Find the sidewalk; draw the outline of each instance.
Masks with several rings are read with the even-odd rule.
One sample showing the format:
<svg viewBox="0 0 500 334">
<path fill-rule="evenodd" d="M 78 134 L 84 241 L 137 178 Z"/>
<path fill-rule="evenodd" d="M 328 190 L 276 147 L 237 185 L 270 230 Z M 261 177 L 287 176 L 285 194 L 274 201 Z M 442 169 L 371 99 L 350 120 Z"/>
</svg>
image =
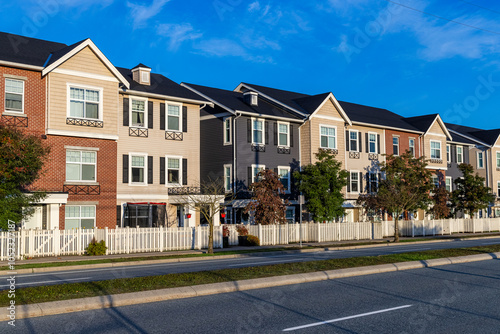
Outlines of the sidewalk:
<svg viewBox="0 0 500 334">
<path fill-rule="evenodd" d="M 77 256 L 41 257 L 22 260 L 16 260 L 16 265 L 50 263 L 60 263 L 78 261 L 86 261 L 108 259 L 118 259 L 150 257 L 163 257 L 196 254 L 203 254 L 207 252 L 206 248 L 201 250 L 187 250 L 177 251 L 159 252 L 120 254 L 97 256 Z M 310 247 L 321 248 L 327 247 L 329 248 L 342 246 L 347 247 L 358 244 L 371 244 L 386 245 L 394 238 L 393 237 L 375 240 L 359 240 L 315 243 L 307 242 L 302 243 L 302 248 L 312 248 Z M 482 238 L 496 236 L 500 237 L 500 233 L 461 233 L 458 234 L 438 236 L 420 237 L 401 237 L 400 241 L 409 240 L 419 240 L 424 239 L 427 241 L 448 241 L 459 240 L 463 238 L 475 237 Z M 214 249 L 214 255 L 221 252 L 254 251 L 256 252 L 251 254 L 260 254 L 259 250 L 269 250 L 276 249 L 281 251 L 283 248 L 288 249 L 299 249 L 299 243 L 293 243 L 295 244 L 267 246 L 232 246 L 228 248 L 218 249 Z M 266 252 L 261 253 L 266 254 Z"/>
</svg>

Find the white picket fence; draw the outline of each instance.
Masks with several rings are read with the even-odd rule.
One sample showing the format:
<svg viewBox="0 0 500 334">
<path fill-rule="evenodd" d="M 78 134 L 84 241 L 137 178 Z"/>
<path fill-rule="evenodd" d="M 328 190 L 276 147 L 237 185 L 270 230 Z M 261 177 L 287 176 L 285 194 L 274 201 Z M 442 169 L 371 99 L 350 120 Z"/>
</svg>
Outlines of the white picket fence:
<svg viewBox="0 0 500 334">
<path fill-rule="evenodd" d="M 88 245 L 94 237 L 99 241 L 104 240 L 108 248 L 106 254 L 122 254 L 146 252 L 159 252 L 208 248 L 209 226 L 200 226 L 195 228 L 185 227 L 163 228 L 138 228 L 54 230 L 21 230 L 13 233 L 16 247 L 16 258 L 70 255 L 82 255 Z M 367 222 L 343 223 L 316 223 L 269 225 L 254 225 L 248 226 L 249 234 L 257 236 L 260 240 L 261 245 L 282 245 L 299 242 L 301 233 L 303 242 L 321 242 L 380 239 L 394 235 L 394 221 L 384 221 L 375 223 Z M 470 233 L 500 231 L 500 218 L 485 218 L 483 219 L 461 219 L 410 221 L 400 221 L 400 235 L 409 237 L 451 234 L 456 233 Z M 6 261 L 8 256 L 8 242 L 10 237 L 8 232 L 0 232 L 0 261 Z M 214 248 L 223 248 L 223 226 L 214 226 Z M 238 245 L 238 236 L 235 225 L 226 225 L 229 230 L 229 245 Z"/>
</svg>

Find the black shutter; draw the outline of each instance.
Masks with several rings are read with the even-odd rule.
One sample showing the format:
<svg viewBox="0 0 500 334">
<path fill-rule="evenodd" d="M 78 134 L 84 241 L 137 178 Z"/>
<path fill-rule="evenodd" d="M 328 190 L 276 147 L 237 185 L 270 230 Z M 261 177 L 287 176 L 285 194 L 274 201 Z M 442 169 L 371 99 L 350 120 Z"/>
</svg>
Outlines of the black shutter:
<svg viewBox="0 0 500 334">
<path fill-rule="evenodd" d="M 350 139 L 349 135 L 349 131 L 347 129 L 346 131 L 345 139 L 346 147 L 346 151 L 349 151 L 349 145 L 350 147 L 349 143 Z"/>
<path fill-rule="evenodd" d="M 451 162 L 455 162 L 457 161 L 456 158 L 456 147 L 457 146 L 454 145 L 450 146 L 450 152 L 451 158 L 450 156 Z"/>
<path fill-rule="evenodd" d="M 129 100 L 128 98 L 124 98 L 123 101 L 123 126 L 129 126 Z"/>
<path fill-rule="evenodd" d="M 187 176 L 188 178 L 188 172 L 187 159 L 182 159 L 182 183 L 183 185 L 187 185 L 188 183 Z"/>
<path fill-rule="evenodd" d="M 269 122 L 267 121 L 265 121 L 265 143 L 266 145 L 269 144 Z"/>
<path fill-rule="evenodd" d="M 252 185 L 252 167 L 248 167 L 248 186 L 247 186 L 249 190 L 251 183 Z"/>
<path fill-rule="evenodd" d="M 277 122 L 274 122 L 273 124 L 274 140 L 274 145 L 277 145 L 278 143 L 278 131 Z"/>
<path fill-rule="evenodd" d="M 380 135 L 377 135 L 377 154 L 380 154 L 381 153 L 380 148 Z"/>
<path fill-rule="evenodd" d="M 361 172 L 358 173 L 359 185 L 359 192 L 362 193 L 363 191 L 363 176 Z"/>
<path fill-rule="evenodd" d="M 188 131 L 187 128 L 187 106 L 183 106 L 182 109 L 182 117 L 183 127 L 182 132 L 186 132 Z"/>
<path fill-rule="evenodd" d="M 289 136 L 290 141 L 289 146 L 292 147 L 293 147 L 293 125 L 290 125 L 289 128 L 290 135 Z"/>
<path fill-rule="evenodd" d="M 367 193 L 371 191 L 370 187 L 371 185 L 370 178 L 370 174 L 368 171 L 366 174 L 366 191 Z"/>
<path fill-rule="evenodd" d="M 369 134 L 367 133 L 365 133 L 365 145 L 366 145 L 365 147 L 366 153 L 369 153 Z"/>
<path fill-rule="evenodd" d="M 153 158 L 152 156 L 148 156 L 148 184 L 153 184 Z"/>
<path fill-rule="evenodd" d="M 128 172 L 129 166 L 129 156 L 127 155 L 123 155 L 123 171 L 122 182 L 124 183 L 128 183 L 129 171 Z"/>
<path fill-rule="evenodd" d="M 165 103 L 160 103 L 160 130 L 165 130 Z"/>
<path fill-rule="evenodd" d="M 165 157 L 160 157 L 160 184 L 165 184 Z"/>
<path fill-rule="evenodd" d="M 278 171 L 279 173 L 278 168 L 274 168 L 274 173 L 276 173 L 279 177 L 278 173 Z"/>
<path fill-rule="evenodd" d="M 357 136 L 358 146 L 358 151 L 361 152 L 362 152 L 362 133 L 360 132 L 358 132 L 358 138 Z"/>
<path fill-rule="evenodd" d="M 121 205 L 117 205 L 116 208 L 116 225 L 119 227 L 121 227 Z"/>
<path fill-rule="evenodd" d="M 350 188 L 350 178 L 351 180 L 350 174 L 351 176 L 350 172 L 348 172 L 347 181 L 347 192 L 349 193 L 351 191 Z"/>
<path fill-rule="evenodd" d="M 252 128 L 251 119 L 247 119 L 247 142 L 250 143 L 252 142 Z"/>
<path fill-rule="evenodd" d="M 153 103 L 154 102 L 150 101 L 148 103 L 148 127 L 149 129 L 153 129 Z"/>
</svg>

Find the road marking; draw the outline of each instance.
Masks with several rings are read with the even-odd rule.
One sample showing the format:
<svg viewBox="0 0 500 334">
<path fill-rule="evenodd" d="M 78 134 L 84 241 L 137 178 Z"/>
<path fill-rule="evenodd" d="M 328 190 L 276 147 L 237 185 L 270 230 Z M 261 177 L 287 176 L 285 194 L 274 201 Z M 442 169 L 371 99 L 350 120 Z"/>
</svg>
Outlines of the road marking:
<svg viewBox="0 0 500 334">
<path fill-rule="evenodd" d="M 290 259 L 292 260 L 274 261 L 266 261 L 262 262 L 246 263 L 242 263 L 233 265 L 229 265 L 228 267 L 245 266 L 256 264 L 263 264 L 274 263 L 278 263 L 291 262 L 296 260 L 294 259 Z M 297 262 L 301 262 L 303 261 L 299 261 Z"/>
<path fill-rule="evenodd" d="M 409 252 L 419 251 L 424 250 L 429 250 L 432 248 L 422 248 L 418 249 L 409 249 L 394 251 L 390 252 L 392 253 Z"/>
<path fill-rule="evenodd" d="M 82 277 L 84 278 L 66 279 L 57 280 L 47 281 L 36 282 L 22 283 L 16 283 L 16 286 L 25 285 L 40 284 L 45 283 L 62 282 L 76 280 L 82 280 L 89 279 L 92 277 Z M 10 285 L 0 285 L 0 287 L 7 287 Z"/>
<path fill-rule="evenodd" d="M 414 305 L 405 305 L 401 306 L 387 309 L 365 313 L 351 316 L 340 318 L 324 321 L 305 325 L 289 328 L 283 330 L 283 332 L 291 331 L 295 331 L 295 330 L 313 327 L 326 324 L 342 321 L 357 318 L 376 314 L 388 312 L 401 309 L 407 308 L 412 306 Z"/>
</svg>

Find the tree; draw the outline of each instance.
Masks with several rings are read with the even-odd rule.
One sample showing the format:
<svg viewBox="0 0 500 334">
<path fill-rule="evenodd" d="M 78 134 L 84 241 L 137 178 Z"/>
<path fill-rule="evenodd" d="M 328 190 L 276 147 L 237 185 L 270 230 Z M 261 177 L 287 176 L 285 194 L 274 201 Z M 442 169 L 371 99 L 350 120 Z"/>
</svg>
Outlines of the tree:
<svg viewBox="0 0 500 334">
<path fill-rule="evenodd" d="M 485 186 L 485 179 L 477 174 L 474 175 L 474 171 L 472 165 L 468 164 L 460 164 L 458 167 L 464 177 L 455 180 L 456 190 L 452 192 L 451 200 L 452 202 L 452 206 L 457 210 L 461 210 L 468 214 L 472 215 L 479 210 L 487 208 L 490 203 L 494 201 L 494 196 L 491 192 L 490 188 Z"/>
<path fill-rule="evenodd" d="M 267 169 L 258 173 L 257 176 L 258 181 L 251 184 L 249 189 L 252 193 L 252 201 L 245 207 L 245 213 L 252 211 L 254 212 L 255 221 L 257 224 L 268 225 L 278 223 L 286 223 L 286 208 L 288 204 L 288 200 L 283 200 L 280 195 L 285 193 L 285 189 L 278 175 L 272 170 Z"/>
<path fill-rule="evenodd" d="M 399 216 L 407 212 L 415 212 L 419 209 L 426 209 L 431 201 L 429 193 L 433 189 L 434 185 L 431 181 L 431 172 L 426 168 L 427 164 L 423 157 L 416 158 L 408 151 L 400 156 L 388 155 L 385 162 L 380 163 L 381 170 L 385 175 L 385 179 L 381 180 L 379 184 L 379 188 L 377 193 L 363 195 L 358 198 L 358 203 L 362 204 L 366 207 L 373 210 L 383 210 L 392 214 L 395 224 L 394 242 L 399 242 Z"/>
<path fill-rule="evenodd" d="M 341 162 L 337 161 L 334 155 L 321 149 L 316 155 L 318 162 L 305 166 L 301 170 L 294 173 L 294 177 L 299 191 L 303 193 L 306 200 L 308 210 L 313 214 L 316 221 L 330 221 L 334 219 L 342 217 L 345 213 L 343 206 L 344 200 L 344 196 L 342 192 L 343 187 L 347 185 L 347 180 L 348 172 L 341 169 Z"/>
<path fill-rule="evenodd" d="M 450 192 L 442 185 L 435 189 L 432 199 L 434 204 L 430 211 L 433 215 L 435 219 L 442 219 L 446 218 L 450 216 L 450 208 L 448 204 L 450 197 Z"/>
<path fill-rule="evenodd" d="M 50 151 L 49 147 L 43 144 L 40 138 L 36 136 L 26 134 L 17 128 L 4 125 L 0 123 L 0 229 L 7 229 L 7 221 L 11 220 L 17 223 L 24 219 L 29 217 L 33 212 L 33 208 L 29 205 L 43 200 L 46 196 L 45 192 L 33 190 L 31 185 L 40 177 L 44 163 Z"/>
<path fill-rule="evenodd" d="M 206 219 L 209 225 L 208 246 L 207 253 L 212 254 L 213 250 L 214 223 L 214 219 L 220 212 L 222 208 L 221 204 L 226 197 L 223 182 L 219 179 L 210 179 L 200 185 L 199 183 L 200 193 L 188 193 L 184 195 L 181 195 L 181 202 L 185 203 L 186 206 L 194 210 L 198 210 L 201 215 Z M 227 196 L 231 198 L 231 195 Z"/>
</svg>

